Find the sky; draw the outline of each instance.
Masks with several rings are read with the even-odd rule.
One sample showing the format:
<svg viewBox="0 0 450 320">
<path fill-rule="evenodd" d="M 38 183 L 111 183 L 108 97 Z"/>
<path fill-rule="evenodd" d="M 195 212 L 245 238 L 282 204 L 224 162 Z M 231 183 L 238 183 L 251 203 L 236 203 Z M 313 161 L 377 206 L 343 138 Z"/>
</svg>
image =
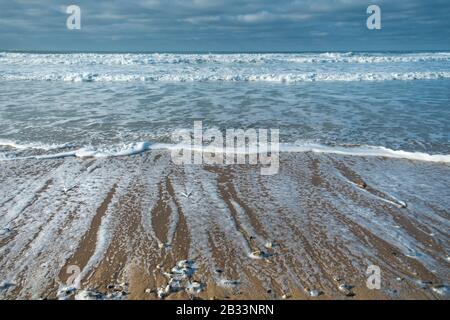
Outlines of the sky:
<svg viewBox="0 0 450 320">
<path fill-rule="evenodd" d="M 450 0 L 244 0 L 52 0 L 0 0 L 0 50 L 86 51 L 232 51 L 236 52 L 261 51 L 371 51 L 394 50 L 450 50 Z M 66 8 L 70 5 L 78 5 L 81 9 L 81 30 L 68 30 L 66 26 Z M 381 30 L 368 30 L 365 22 L 369 16 L 366 12 L 367 7 L 374 4 L 381 8 Z"/>
</svg>

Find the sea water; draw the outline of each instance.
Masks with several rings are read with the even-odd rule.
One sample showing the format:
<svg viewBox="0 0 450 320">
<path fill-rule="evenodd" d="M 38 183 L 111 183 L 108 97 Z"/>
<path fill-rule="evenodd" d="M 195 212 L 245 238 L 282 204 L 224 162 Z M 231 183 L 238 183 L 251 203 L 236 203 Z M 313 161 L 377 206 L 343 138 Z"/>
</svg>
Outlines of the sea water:
<svg viewBox="0 0 450 320">
<path fill-rule="evenodd" d="M 65 150 L 83 150 L 77 154 L 92 155 L 124 155 L 149 150 L 144 147 L 154 143 L 171 143 L 171 134 L 177 129 L 192 128 L 194 120 L 202 120 L 205 127 L 218 129 L 237 128 L 241 129 L 256 128 L 280 129 L 280 141 L 288 146 L 300 146 L 310 151 L 313 145 L 323 149 L 361 147 L 382 155 L 385 150 L 402 152 L 405 157 L 410 153 L 445 156 L 450 154 L 449 134 L 450 116 L 450 52 L 362 53 L 364 52 L 209 54 L 145 53 L 38 53 L 1 52 L 0 57 L 0 159 L 11 159 L 25 155 L 60 153 Z"/>
</svg>

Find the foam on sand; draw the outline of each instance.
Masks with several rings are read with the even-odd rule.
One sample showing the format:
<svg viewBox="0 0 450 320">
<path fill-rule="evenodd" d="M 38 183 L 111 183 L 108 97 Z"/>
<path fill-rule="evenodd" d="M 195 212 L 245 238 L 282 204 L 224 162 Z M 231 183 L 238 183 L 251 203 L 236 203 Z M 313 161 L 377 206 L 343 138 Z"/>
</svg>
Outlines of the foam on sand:
<svg viewBox="0 0 450 320">
<path fill-rule="evenodd" d="M 284 144 L 281 148 L 281 150 L 289 152 L 308 152 L 343 155 L 348 156 L 371 157 L 380 157 L 404 159 L 431 162 L 450 163 L 450 155 L 436 154 L 434 155 L 421 152 L 412 152 L 400 150 L 394 150 L 380 146 L 328 146 L 324 145 L 299 142 L 301 143 L 289 144 Z"/>
<path fill-rule="evenodd" d="M 449 263 L 443 259 L 448 253 L 447 230 L 449 226 L 447 216 L 442 214 L 448 206 L 446 183 L 449 167 L 420 165 L 408 162 L 383 161 L 375 158 L 368 159 L 331 157 L 318 153 L 288 152 L 282 155 L 283 168 L 277 176 L 261 177 L 258 169 L 251 166 L 179 166 L 170 162 L 170 154 L 161 150 L 145 153 L 138 157 L 100 158 L 83 161 L 68 157 L 65 161 L 31 161 L 3 162 L 0 207 L 1 225 L 10 229 L 0 236 L 0 280 L 21 285 L 0 290 L 1 298 L 120 299 L 144 297 L 149 298 L 181 298 L 195 295 L 201 298 L 209 298 L 208 294 L 241 294 L 239 298 L 268 298 L 279 298 L 288 293 L 298 298 L 323 292 L 324 297 L 336 297 L 338 284 L 330 281 L 338 273 L 343 282 L 356 284 L 355 298 L 363 298 L 364 283 L 358 284 L 357 280 L 365 276 L 368 261 L 380 261 L 386 278 L 407 277 L 418 279 L 412 272 L 420 270 L 420 279 L 431 280 L 436 285 L 445 283 Z M 362 177 L 375 192 L 391 195 L 408 203 L 408 208 L 400 209 L 381 202 L 364 192 L 360 192 L 338 175 L 343 166 Z M 79 290 L 57 284 L 67 282 L 67 267 L 75 262 L 81 269 Z M 107 283 L 129 283 L 129 295 L 104 289 Z M 427 238 L 411 224 L 433 232 L 441 246 L 430 246 Z M 421 295 L 443 297 L 437 292 L 413 288 L 401 288 L 399 297 L 409 297 L 408 290 L 420 291 Z M 336 270 L 321 268 L 327 262 L 343 268 Z M 158 249 L 158 240 L 171 244 L 162 250 Z M 77 186 L 68 192 L 63 192 L 63 184 Z M 307 292 L 296 293 L 292 288 L 312 288 Z M 265 244 L 271 256 L 261 251 Z M 166 261 L 167 255 L 173 255 L 173 261 Z M 400 258 L 392 260 L 392 251 Z M 255 260 L 249 257 L 250 252 L 254 252 Z M 182 196 L 188 190 L 190 197 Z M 80 254 L 87 256 L 78 261 Z M 411 259 L 413 250 L 418 253 Z M 17 176 L 19 169 L 24 175 Z"/>
<path fill-rule="evenodd" d="M 0 147 L 6 147 L 14 149 L 22 150 L 31 149 L 36 149 L 48 151 L 52 150 L 68 148 L 73 147 L 73 145 L 69 143 L 61 144 L 56 144 L 34 143 L 19 143 L 11 140 L 1 139 L 0 140 Z"/>
<path fill-rule="evenodd" d="M 360 146 L 336 145 L 334 146 L 303 142 L 300 141 L 295 143 L 280 143 L 279 152 L 309 152 L 327 154 L 333 154 L 346 156 L 369 157 L 376 157 L 400 159 L 404 159 L 417 161 L 443 163 L 450 163 L 450 155 L 444 154 L 430 154 L 422 152 L 415 152 L 400 150 L 395 150 L 380 146 Z M 202 148 L 194 146 L 190 146 L 179 144 L 153 143 L 148 141 L 134 143 L 119 145 L 112 145 L 108 147 L 96 147 L 90 146 L 64 152 L 40 154 L 39 155 L 22 157 L 0 157 L 0 161 L 9 160 L 42 159 L 40 160 L 72 157 L 81 158 L 105 158 L 129 156 L 143 153 L 152 150 L 180 150 L 190 148 L 194 151 L 199 151 L 219 153 L 226 152 L 222 149 L 213 148 L 206 146 Z M 24 149 L 28 148 L 33 149 L 54 150 L 62 147 L 60 146 L 46 147 L 39 144 L 35 145 L 32 144 L 28 145 L 20 145 L 19 149 Z M 246 148 L 236 148 L 235 153 L 239 154 L 254 153 L 258 152 L 257 145 Z M 69 148 L 70 144 L 63 144 L 62 148 Z"/>
</svg>

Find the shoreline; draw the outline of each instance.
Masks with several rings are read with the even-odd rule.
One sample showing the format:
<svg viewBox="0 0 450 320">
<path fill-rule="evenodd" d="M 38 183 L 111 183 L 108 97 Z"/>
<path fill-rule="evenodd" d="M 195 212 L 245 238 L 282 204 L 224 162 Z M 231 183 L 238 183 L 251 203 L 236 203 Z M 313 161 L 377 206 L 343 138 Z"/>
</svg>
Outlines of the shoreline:
<svg viewBox="0 0 450 320">
<path fill-rule="evenodd" d="M 257 165 L 176 165 L 170 162 L 170 151 L 151 150 L 143 154 L 127 157 L 92 159 L 75 158 L 2 162 L 1 181 L 9 187 L 0 199 L 0 261 L 4 266 L 0 272 L 0 283 L 11 285 L 0 291 L 2 299 L 56 299 L 59 291 L 60 298 L 164 299 L 385 299 L 446 299 L 449 274 L 448 199 L 446 181 L 450 168 L 444 164 L 407 160 L 310 153 L 280 153 L 280 173 L 272 176 L 261 176 Z M 369 290 L 366 285 L 368 265 L 378 265 L 381 270 L 381 290 Z M 77 266 L 81 273 L 81 290 L 71 291 L 67 281 L 73 274 L 67 274 L 68 266 Z M 350 285 L 352 296 L 338 286 Z"/>
</svg>

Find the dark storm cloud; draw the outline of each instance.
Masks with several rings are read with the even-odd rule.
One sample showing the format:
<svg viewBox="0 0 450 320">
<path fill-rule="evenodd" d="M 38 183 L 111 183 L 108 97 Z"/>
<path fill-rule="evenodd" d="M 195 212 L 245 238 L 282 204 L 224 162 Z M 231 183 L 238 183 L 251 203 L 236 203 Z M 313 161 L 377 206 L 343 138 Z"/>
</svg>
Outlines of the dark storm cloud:
<svg viewBox="0 0 450 320">
<path fill-rule="evenodd" d="M 450 0 L 410 0 L 388 1 L 346 0 L 203 0 L 76 0 L 61 1 L 53 0 L 0 0 L 0 49 L 77 50 L 120 50 L 124 51 L 145 50 L 206 51 L 219 50 L 242 51 L 335 50 L 383 50 L 450 49 L 450 25 L 448 17 Z M 371 3 L 380 5 L 382 12 L 382 30 L 370 31 L 366 29 L 366 9 Z M 82 11 L 82 30 L 67 31 L 65 9 L 72 4 L 80 6 Z"/>
</svg>

